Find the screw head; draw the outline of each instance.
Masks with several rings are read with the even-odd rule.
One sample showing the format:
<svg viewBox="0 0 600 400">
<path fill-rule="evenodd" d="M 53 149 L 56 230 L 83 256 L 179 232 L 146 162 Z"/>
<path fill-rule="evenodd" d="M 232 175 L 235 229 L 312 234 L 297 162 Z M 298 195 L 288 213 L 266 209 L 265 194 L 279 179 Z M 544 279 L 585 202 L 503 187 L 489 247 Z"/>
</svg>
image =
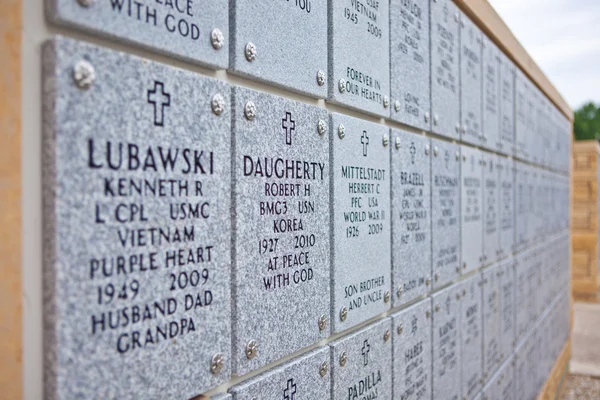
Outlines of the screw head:
<svg viewBox="0 0 600 400">
<path fill-rule="evenodd" d="M 340 355 L 340 357 L 339 362 L 341 367 L 344 367 L 346 365 L 347 361 L 347 354 L 344 350 Z"/>
<path fill-rule="evenodd" d="M 78 4 L 83 7 L 88 8 L 88 7 L 92 6 L 95 1 L 96 0 L 77 0 Z"/>
<path fill-rule="evenodd" d="M 396 112 L 400 111 L 401 107 L 401 104 L 399 100 L 396 100 L 394 104 L 394 108 Z"/>
<path fill-rule="evenodd" d="M 456 272 L 460 274 L 461 270 L 460 264 L 459 266 L 456 266 Z"/>
<path fill-rule="evenodd" d="M 327 374 L 328 370 L 328 364 L 325 360 L 321 365 L 319 369 L 319 373 L 321 377 L 323 377 Z"/>
<path fill-rule="evenodd" d="M 346 307 L 344 305 L 340 311 L 340 319 L 341 321 L 345 321 L 347 317 L 348 313 L 348 311 Z"/>
<path fill-rule="evenodd" d="M 73 74 L 73 78 L 77 86 L 81 89 L 87 89 L 92 85 L 96 78 L 95 69 L 92 64 L 85 60 L 81 60 L 74 65 Z"/>
<path fill-rule="evenodd" d="M 317 73 L 317 83 L 319 86 L 323 86 L 325 83 L 325 75 L 324 71 L 320 70 Z"/>
<path fill-rule="evenodd" d="M 456 300 L 460 300 L 460 296 L 461 297 L 459 292 L 458 294 L 457 292 L 456 296 Z"/>
<path fill-rule="evenodd" d="M 321 119 L 318 122 L 318 127 L 317 132 L 318 130 L 319 135 L 324 135 L 327 131 L 327 125 L 325 121 Z"/>
<path fill-rule="evenodd" d="M 252 359 L 256 357 L 258 349 L 258 343 L 254 340 L 252 340 L 247 343 L 245 351 L 246 351 L 246 356 L 248 359 Z"/>
<path fill-rule="evenodd" d="M 399 137 L 396 137 L 395 140 L 395 147 L 396 149 L 400 149 L 401 145 L 401 141 Z"/>
<path fill-rule="evenodd" d="M 430 116 L 429 112 L 426 112 L 424 115 L 424 120 L 426 123 L 429 122 Z"/>
<path fill-rule="evenodd" d="M 456 133 L 460 133 L 461 129 L 460 125 L 458 122 L 455 127 L 455 129 Z"/>
<path fill-rule="evenodd" d="M 467 268 L 467 264 L 465 261 L 463 264 L 463 269 L 466 269 Z"/>
<path fill-rule="evenodd" d="M 212 357 L 211 361 L 211 365 L 210 369 L 212 374 L 215 375 L 219 373 L 220 373 L 223 368 L 225 360 L 223 355 L 219 353 L 217 353 Z"/>
<path fill-rule="evenodd" d="M 431 314 L 431 313 L 428 309 L 426 312 L 426 318 L 430 318 Z"/>
<path fill-rule="evenodd" d="M 436 125 L 437 126 L 439 122 L 439 116 L 436 114 L 434 114 L 433 122 L 435 126 Z"/>
<path fill-rule="evenodd" d="M 457 13 L 455 13 L 454 16 L 455 21 L 458 22 L 459 20 L 459 14 Z"/>
<path fill-rule="evenodd" d="M 338 135 L 340 139 L 343 139 L 345 136 L 345 128 L 343 124 L 340 124 L 338 127 Z"/>
<path fill-rule="evenodd" d="M 383 100 L 383 104 L 384 108 L 388 108 L 389 106 L 389 98 L 388 96 L 384 96 Z"/>
<path fill-rule="evenodd" d="M 455 156 L 455 157 L 457 161 L 460 160 L 460 156 L 459 151 L 456 151 Z"/>
<path fill-rule="evenodd" d="M 346 90 L 346 81 L 344 79 L 340 79 L 338 82 L 338 88 L 340 92 L 340 93 L 344 93 Z"/>
<path fill-rule="evenodd" d="M 388 146 L 389 142 L 389 138 L 387 134 L 384 134 L 382 140 L 383 146 L 386 147 Z"/>
<path fill-rule="evenodd" d="M 211 36 L 211 43 L 214 49 L 219 50 L 223 47 L 225 40 L 224 36 L 220 29 L 216 28 L 214 29 L 213 29 L 210 36 Z"/>
<path fill-rule="evenodd" d="M 321 315 L 319 318 L 318 322 L 319 330 L 322 331 L 326 329 L 327 323 L 327 318 L 325 315 Z"/>
<path fill-rule="evenodd" d="M 257 49 L 255 44 L 251 42 L 248 42 L 245 47 L 244 53 L 247 60 L 247 61 L 251 62 L 255 60 L 257 55 Z"/>
<path fill-rule="evenodd" d="M 440 307 L 441 306 L 437 305 L 435 307 L 435 312 L 439 312 L 440 311 Z"/>
<path fill-rule="evenodd" d="M 439 279 L 439 273 L 435 273 L 434 277 L 435 281 L 438 281 Z"/>
<path fill-rule="evenodd" d="M 220 115 L 224 112 L 225 108 L 225 99 L 223 95 L 219 93 L 218 93 L 213 96 L 213 97 L 211 101 L 211 106 L 212 110 L 216 115 Z"/>
<path fill-rule="evenodd" d="M 385 303 L 389 303 L 390 301 L 391 295 L 389 290 L 385 292 L 384 297 L 384 301 Z"/>
<path fill-rule="evenodd" d="M 431 279 L 432 278 L 428 277 L 426 279 L 426 286 L 429 286 L 431 283 Z"/>
<path fill-rule="evenodd" d="M 245 105 L 244 110 L 244 114 L 247 119 L 251 121 L 252 120 L 256 117 L 257 109 L 256 105 L 251 101 L 248 101 Z"/>
<path fill-rule="evenodd" d="M 436 158 L 439 154 L 439 148 L 436 146 L 434 146 L 434 153 L 433 153 Z"/>
<path fill-rule="evenodd" d="M 400 324 L 399 325 L 397 328 L 397 334 L 400 335 L 403 333 L 403 326 L 404 325 Z"/>
<path fill-rule="evenodd" d="M 383 335 L 384 342 L 388 342 L 391 337 L 391 333 L 390 329 L 386 329 L 385 333 L 384 331 L 384 337 Z"/>
<path fill-rule="evenodd" d="M 430 146 L 428 143 L 425 147 L 425 154 L 428 155 L 429 155 L 430 150 Z"/>
</svg>

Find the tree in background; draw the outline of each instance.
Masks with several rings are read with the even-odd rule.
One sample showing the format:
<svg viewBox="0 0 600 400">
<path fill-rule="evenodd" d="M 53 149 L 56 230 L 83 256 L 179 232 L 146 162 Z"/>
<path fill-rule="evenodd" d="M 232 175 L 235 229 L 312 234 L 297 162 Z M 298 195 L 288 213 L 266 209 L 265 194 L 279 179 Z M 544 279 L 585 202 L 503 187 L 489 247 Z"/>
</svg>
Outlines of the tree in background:
<svg viewBox="0 0 600 400">
<path fill-rule="evenodd" d="M 574 114 L 574 130 L 575 140 L 586 140 L 593 139 L 600 140 L 600 105 L 597 105 L 592 102 L 588 102 L 576 110 Z"/>
</svg>

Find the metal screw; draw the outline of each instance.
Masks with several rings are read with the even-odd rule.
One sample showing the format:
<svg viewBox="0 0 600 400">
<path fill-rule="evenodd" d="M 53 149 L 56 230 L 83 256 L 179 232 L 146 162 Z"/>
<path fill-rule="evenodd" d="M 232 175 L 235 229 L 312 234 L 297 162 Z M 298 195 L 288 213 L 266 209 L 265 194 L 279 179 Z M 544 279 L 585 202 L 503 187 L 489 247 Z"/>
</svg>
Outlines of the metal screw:
<svg viewBox="0 0 600 400">
<path fill-rule="evenodd" d="M 400 324 L 397 329 L 398 336 L 399 334 L 400 336 L 403 332 L 403 326 L 404 325 Z"/>
<path fill-rule="evenodd" d="M 327 322 L 327 318 L 325 315 L 321 315 L 318 321 L 319 330 L 322 331 L 326 329 Z"/>
<path fill-rule="evenodd" d="M 434 278 L 436 282 L 439 280 L 439 273 L 435 273 Z"/>
<path fill-rule="evenodd" d="M 428 155 L 429 155 L 430 150 L 430 146 L 428 143 L 425 147 L 425 154 Z"/>
<path fill-rule="evenodd" d="M 211 103 L 211 106 L 212 110 L 216 115 L 220 115 L 224 112 L 225 108 L 225 100 L 222 94 L 218 93 L 213 96 Z"/>
<path fill-rule="evenodd" d="M 92 64 L 85 60 L 80 60 L 75 66 L 73 72 L 73 77 L 76 84 L 80 89 L 86 89 L 90 87 L 95 80 L 96 76 L 95 69 Z"/>
<path fill-rule="evenodd" d="M 463 289 L 462 294 L 463 297 L 466 296 L 466 291 L 467 290 Z"/>
<path fill-rule="evenodd" d="M 343 124 L 340 124 L 338 127 L 338 135 L 340 139 L 343 139 L 345 136 L 345 128 Z"/>
<path fill-rule="evenodd" d="M 340 79 L 338 83 L 338 88 L 341 93 L 344 93 L 346 89 L 346 81 L 344 79 Z"/>
<path fill-rule="evenodd" d="M 321 119 L 318 122 L 318 131 L 319 135 L 324 135 L 327 131 L 327 125 L 325 121 Z"/>
<path fill-rule="evenodd" d="M 460 125 L 458 122 L 455 127 L 455 129 L 456 133 L 460 133 Z"/>
<path fill-rule="evenodd" d="M 211 361 L 211 365 L 210 369 L 212 374 L 216 375 L 216 374 L 220 373 L 224 365 L 225 360 L 223 355 L 219 353 L 217 353 L 212 357 Z"/>
<path fill-rule="evenodd" d="M 252 359 L 257 355 L 258 347 L 258 343 L 254 340 L 252 340 L 247 343 L 246 348 L 246 356 L 248 359 Z"/>
<path fill-rule="evenodd" d="M 387 147 L 389 143 L 389 138 L 387 134 L 384 134 L 382 140 L 384 148 L 385 147 Z"/>
<path fill-rule="evenodd" d="M 323 377 L 327 374 L 328 370 L 328 364 L 326 361 L 321 364 L 319 371 L 320 376 Z"/>
<path fill-rule="evenodd" d="M 399 100 L 396 100 L 394 104 L 395 111 L 399 112 L 401 108 L 401 104 Z"/>
<path fill-rule="evenodd" d="M 461 271 L 460 265 L 458 266 L 456 266 L 456 272 L 458 273 L 462 272 Z"/>
<path fill-rule="evenodd" d="M 427 310 L 426 313 L 426 318 L 430 318 L 431 314 L 429 310 Z"/>
<path fill-rule="evenodd" d="M 431 279 L 432 278 L 428 277 L 426 279 L 426 286 L 429 286 L 431 283 Z"/>
<path fill-rule="evenodd" d="M 434 156 L 436 156 L 437 157 L 439 153 L 439 148 L 436 146 L 434 146 Z"/>
<path fill-rule="evenodd" d="M 388 342 L 391 336 L 391 332 L 390 329 L 386 329 L 385 333 L 384 331 L 384 337 L 383 335 L 384 342 Z"/>
<path fill-rule="evenodd" d="M 340 357 L 339 362 L 341 367 L 344 367 L 346 365 L 347 361 L 347 354 L 344 350 L 340 355 Z"/>
<path fill-rule="evenodd" d="M 430 118 L 429 112 L 426 112 L 424 115 L 424 120 L 426 123 L 429 122 L 429 118 Z"/>
<path fill-rule="evenodd" d="M 86 7 L 86 8 L 91 6 L 96 1 L 94 0 L 77 0 L 77 1 L 82 7 Z"/>
<path fill-rule="evenodd" d="M 320 70 L 317 73 L 317 82 L 319 86 L 323 86 L 325 83 L 325 75 L 324 71 Z"/>
<path fill-rule="evenodd" d="M 458 294 L 457 292 L 456 296 L 456 300 L 460 300 L 460 296 L 461 297 L 459 292 Z"/>
<path fill-rule="evenodd" d="M 390 301 L 390 296 L 391 298 L 390 291 L 386 291 L 384 295 L 384 301 L 385 303 L 389 303 Z"/>
<path fill-rule="evenodd" d="M 403 287 L 401 283 L 398 287 L 397 292 L 397 297 L 401 297 L 403 293 Z"/>
<path fill-rule="evenodd" d="M 383 100 L 383 104 L 384 108 L 388 108 L 389 106 L 389 100 L 388 96 L 384 96 Z"/>
<path fill-rule="evenodd" d="M 257 55 L 257 49 L 254 43 L 250 42 L 248 42 L 245 47 L 245 56 L 247 60 L 247 61 L 251 62 L 255 60 Z"/>
<path fill-rule="evenodd" d="M 463 155 L 462 158 L 465 163 L 467 159 L 466 155 Z"/>
<path fill-rule="evenodd" d="M 459 14 L 457 13 L 455 13 L 454 16 L 455 21 L 458 22 L 459 20 Z"/>
<path fill-rule="evenodd" d="M 348 311 L 346 307 L 342 307 L 342 309 L 340 311 L 340 319 L 341 321 L 345 321 L 347 317 L 348 313 Z"/>
<path fill-rule="evenodd" d="M 216 28 L 212 30 L 211 35 L 211 43 L 214 49 L 219 50 L 223 47 L 224 43 L 224 37 L 223 33 L 218 29 Z"/>
<path fill-rule="evenodd" d="M 245 105 L 244 109 L 244 113 L 246 118 L 251 121 L 252 120 L 256 117 L 257 109 L 256 105 L 251 101 L 248 101 Z"/>
<path fill-rule="evenodd" d="M 396 149 L 400 149 L 401 145 L 401 141 L 399 137 L 396 137 L 395 140 L 395 145 Z"/>
<path fill-rule="evenodd" d="M 463 264 L 463 269 L 466 269 L 467 268 L 467 264 L 465 261 Z"/>
<path fill-rule="evenodd" d="M 436 114 L 434 114 L 434 118 L 433 121 L 434 125 L 436 125 L 437 126 L 439 122 L 439 116 Z"/>
<path fill-rule="evenodd" d="M 459 151 L 456 151 L 455 155 L 457 162 L 460 158 L 460 156 Z"/>
<path fill-rule="evenodd" d="M 440 311 L 440 307 L 441 306 L 437 305 L 435 307 L 435 312 L 439 312 Z"/>
</svg>

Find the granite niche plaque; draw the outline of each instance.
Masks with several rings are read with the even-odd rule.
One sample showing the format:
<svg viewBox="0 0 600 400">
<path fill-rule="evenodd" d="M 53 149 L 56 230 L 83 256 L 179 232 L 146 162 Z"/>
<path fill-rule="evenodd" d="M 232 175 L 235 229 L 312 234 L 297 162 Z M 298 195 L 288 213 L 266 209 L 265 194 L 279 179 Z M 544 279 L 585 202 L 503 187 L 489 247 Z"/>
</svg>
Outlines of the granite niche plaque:
<svg viewBox="0 0 600 400">
<path fill-rule="evenodd" d="M 462 141 L 470 144 L 479 145 L 483 144 L 482 117 L 482 34 L 480 30 L 467 16 L 460 12 L 460 81 L 461 137 Z"/>
<path fill-rule="evenodd" d="M 517 68 L 515 76 L 515 94 L 514 98 L 515 104 L 515 156 L 516 156 L 523 160 L 528 160 L 529 156 L 528 150 L 528 138 L 530 133 L 528 131 L 528 97 L 529 93 L 527 80 L 528 79 L 521 70 Z"/>
<path fill-rule="evenodd" d="M 498 149 L 502 154 L 515 155 L 515 111 L 514 107 L 515 101 L 515 65 L 503 52 L 499 52 L 500 56 L 500 139 Z"/>
<path fill-rule="evenodd" d="M 329 90 L 328 99 L 333 103 L 344 105 L 365 112 L 386 117 L 390 116 L 390 48 L 389 1 L 372 1 L 338 0 L 329 2 Z M 304 41 L 304 38 L 297 37 L 295 41 Z M 310 4 L 313 0 L 305 0 Z"/>
<path fill-rule="evenodd" d="M 431 109 L 430 92 L 431 88 L 430 75 L 430 35 L 429 6 L 430 0 L 390 0 L 390 31 L 391 111 L 391 118 L 396 121 L 428 131 L 431 129 Z"/>
<path fill-rule="evenodd" d="M 407 400 L 430 399 L 432 394 L 432 361 L 431 334 L 432 330 L 431 299 L 427 298 L 392 316 L 393 326 L 393 384 L 394 398 Z"/>
<path fill-rule="evenodd" d="M 498 163 L 499 181 L 499 203 L 498 207 L 499 217 L 499 254 L 500 258 L 504 258 L 510 256 L 514 248 L 515 238 L 515 216 L 514 212 L 515 208 L 515 165 L 513 160 L 499 155 L 497 158 Z"/>
<path fill-rule="evenodd" d="M 515 335 L 515 276 L 516 262 L 512 259 L 508 259 L 500 264 L 500 306 L 501 310 L 500 325 L 500 342 L 499 361 L 501 362 L 507 359 L 513 351 Z"/>
<path fill-rule="evenodd" d="M 515 391 L 514 362 L 511 356 L 491 378 L 483 390 L 485 399 L 490 400 L 510 400 L 521 397 L 515 397 Z"/>
<path fill-rule="evenodd" d="M 462 290 L 460 285 L 454 285 L 432 295 L 433 315 L 433 325 L 432 336 L 433 350 L 432 354 L 433 362 L 432 384 L 433 388 L 433 398 L 459 400 L 461 396 L 461 379 L 460 320 L 461 310 L 460 299 Z"/>
<path fill-rule="evenodd" d="M 483 111 L 482 117 L 483 121 L 483 146 L 492 150 L 502 151 L 500 136 L 500 104 L 501 100 L 500 87 L 500 52 L 496 45 L 484 34 L 482 34 L 483 40 L 482 50 L 483 68 L 482 78 L 483 94 L 483 101 L 482 105 Z"/>
<path fill-rule="evenodd" d="M 483 209 L 482 205 L 483 179 L 483 170 L 484 168 L 482 154 L 479 150 L 463 145 L 461 149 L 462 164 L 461 169 L 461 243 L 462 269 L 464 273 L 477 269 L 483 265 Z"/>
<path fill-rule="evenodd" d="M 482 327 L 483 339 L 483 374 L 484 380 L 493 374 L 499 366 L 500 354 L 500 347 L 501 291 L 501 285 L 500 281 L 502 265 L 498 264 L 487 269 L 482 273 L 483 283 L 483 323 Z"/>
<path fill-rule="evenodd" d="M 515 241 L 514 245 L 516 250 L 520 250 L 526 247 L 528 243 L 528 236 L 527 232 L 529 212 L 529 189 L 528 185 L 529 169 L 527 165 L 518 161 L 515 161 L 515 188 L 514 192 L 515 198 Z"/>
<path fill-rule="evenodd" d="M 529 294 L 531 279 L 529 276 L 529 262 L 531 258 L 530 250 L 518 254 L 515 260 L 515 272 L 516 270 L 515 279 L 515 341 L 518 342 L 522 339 L 527 332 L 530 325 L 530 313 L 531 305 L 529 304 L 530 298 Z"/>
<path fill-rule="evenodd" d="M 234 221 L 236 253 L 233 262 L 233 294 L 235 315 L 233 326 L 234 371 L 237 375 L 241 375 L 314 343 L 329 336 L 330 328 L 329 318 L 330 308 L 329 169 L 328 116 L 325 110 L 279 97 L 239 87 L 233 89 L 234 187 Z"/>
<path fill-rule="evenodd" d="M 229 9 L 227 0 L 199 0 L 142 2 L 127 0 L 119 0 L 88 2 L 65 0 L 46 0 L 49 19 L 55 23 L 84 30 L 120 41 L 124 41 L 161 53 L 216 68 L 224 68 L 228 67 L 229 51 Z"/>
<path fill-rule="evenodd" d="M 331 343 L 331 400 L 359 399 L 392 399 L 392 328 L 391 319 L 385 318 L 358 331 Z"/>
<path fill-rule="evenodd" d="M 392 249 L 392 271 L 393 305 L 397 306 L 411 301 L 425 294 L 431 290 L 431 174 L 431 147 L 429 138 L 404 131 L 393 129 L 392 134 L 391 178 L 392 182 Z"/>
<path fill-rule="evenodd" d="M 431 103 L 433 117 L 432 132 L 455 139 L 460 139 L 460 118 L 459 95 L 460 91 L 459 82 L 459 11 L 456 5 L 450 0 L 440 0 L 430 2 L 431 16 Z"/>
<path fill-rule="evenodd" d="M 434 288 L 438 288 L 456 279 L 461 274 L 460 261 L 460 223 L 459 219 L 460 207 L 460 184 L 459 180 L 460 160 L 459 145 L 431 138 L 432 152 L 431 184 L 432 196 L 432 268 L 434 276 L 433 283 Z"/>
<path fill-rule="evenodd" d="M 331 382 L 329 367 L 330 349 L 326 347 L 308 353 L 232 387 L 229 391 L 233 396 L 233 400 L 252 400 L 256 399 L 267 400 L 318 399 L 329 399 Z"/>
<path fill-rule="evenodd" d="M 499 227 L 500 215 L 499 210 L 500 190 L 499 186 L 500 170 L 501 165 L 499 156 L 491 153 L 482 152 L 483 160 L 483 190 L 482 194 L 483 204 L 483 262 L 485 266 L 493 263 L 500 257 L 500 231 Z"/>
<path fill-rule="evenodd" d="M 230 87 L 224 83 L 113 51 L 60 37 L 45 44 L 43 53 L 44 77 L 44 283 L 46 374 L 46 398 L 132 398 L 143 392 L 147 398 L 190 398 L 230 379 L 230 261 Z"/>
<path fill-rule="evenodd" d="M 461 312 L 460 318 L 461 356 L 462 397 L 468 399 L 472 398 L 480 391 L 483 378 L 482 373 L 482 350 L 483 346 L 482 323 L 482 278 L 480 274 L 475 274 L 460 284 L 461 298 L 460 304 Z"/>
<path fill-rule="evenodd" d="M 389 127 L 339 114 L 332 114 L 330 133 L 332 199 L 331 204 L 332 242 L 332 309 L 331 314 L 333 331 L 338 332 L 354 326 L 388 310 L 391 302 L 391 252 Z"/>
<path fill-rule="evenodd" d="M 230 68 L 232 72 L 314 97 L 325 98 L 327 93 L 328 61 L 327 37 L 328 27 L 328 0 L 257 1 L 231 0 L 231 27 Z"/>
</svg>

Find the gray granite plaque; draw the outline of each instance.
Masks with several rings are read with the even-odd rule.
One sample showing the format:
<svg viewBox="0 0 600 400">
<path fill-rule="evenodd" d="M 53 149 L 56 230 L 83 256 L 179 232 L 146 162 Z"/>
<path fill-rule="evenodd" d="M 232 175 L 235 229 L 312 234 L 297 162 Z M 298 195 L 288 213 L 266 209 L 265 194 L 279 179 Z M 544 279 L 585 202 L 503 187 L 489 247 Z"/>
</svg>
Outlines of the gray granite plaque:
<svg viewBox="0 0 600 400">
<path fill-rule="evenodd" d="M 530 306 L 529 301 L 530 299 L 529 294 L 530 284 L 528 263 L 530 259 L 529 251 L 519 253 L 515 260 L 516 265 L 515 284 L 515 341 L 518 343 L 524 336 L 528 329 L 530 323 L 529 316 Z"/>
<path fill-rule="evenodd" d="M 449 0 L 430 1 L 431 29 L 431 102 L 433 118 L 432 132 L 455 139 L 460 139 L 459 74 L 459 11 L 455 4 Z"/>
<path fill-rule="evenodd" d="M 224 83 L 114 51 L 59 37 L 44 45 L 44 277 L 46 398 L 135 398 L 141 392 L 148 398 L 192 397 L 229 379 L 230 373 L 230 175 L 230 87 Z"/>
<path fill-rule="evenodd" d="M 483 261 L 484 265 L 489 265 L 499 259 L 500 253 L 500 203 L 499 205 L 501 190 L 500 183 L 500 166 L 501 161 L 500 156 L 490 153 L 486 153 L 482 152 L 483 160 L 483 192 L 482 196 L 483 202 Z"/>
<path fill-rule="evenodd" d="M 527 200 L 527 221 L 525 229 L 525 241 L 526 245 L 532 245 L 537 239 L 535 233 L 537 229 L 537 223 L 536 210 L 537 206 L 536 202 L 537 200 L 536 195 L 538 172 L 537 168 L 529 164 L 525 164 L 522 166 L 527 172 L 526 184 Z"/>
<path fill-rule="evenodd" d="M 385 318 L 360 330 L 331 343 L 331 400 L 359 399 L 392 399 L 392 326 L 390 318 Z"/>
<path fill-rule="evenodd" d="M 431 289 L 431 154 L 430 139 L 426 137 L 399 130 L 392 130 L 392 153 L 391 168 L 392 190 L 392 255 L 392 282 L 394 306 L 399 306 L 425 294 Z"/>
<path fill-rule="evenodd" d="M 479 150 L 462 145 L 461 148 L 461 156 L 462 160 L 461 169 L 461 244 L 462 268 L 464 273 L 477 269 L 483 265 L 483 216 L 482 198 L 483 184 L 483 163 L 482 154 Z"/>
<path fill-rule="evenodd" d="M 515 89 L 515 156 L 527 161 L 528 157 L 528 121 L 528 92 L 529 94 L 527 79 L 528 79 L 520 69 L 516 68 Z"/>
<path fill-rule="evenodd" d="M 527 129 L 524 134 L 523 142 L 525 146 L 525 154 L 524 159 L 530 162 L 534 162 L 534 156 L 536 149 L 540 147 L 539 143 L 537 143 L 537 102 L 536 86 L 529 78 L 525 76 L 526 113 L 526 123 Z"/>
<path fill-rule="evenodd" d="M 515 212 L 515 171 L 514 162 L 511 158 L 498 157 L 499 164 L 498 165 L 500 179 L 499 184 L 499 250 L 499 256 L 502 258 L 510 256 L 514 248 L 515 236 Z"/>
<path fill-rule="evenodd" d="M 432 330 L 431 305 L 431 299 L 427 298 L 392 316 L 393 326 L 393 389 L 395 399 L 415 400 L 420 399 L 430 399 L 432 394 L 432 361 L 431 334 Z"/>
<path fill-rule="evenodd" d="M 391 253 L 389 128 L 383 125 L 365 121 L 340 114 L 332 114 L 330 134 L 332 200 L 331 204 L 332 260 L 332 295 L 331 313 L 333 332 L 340 332 L 367 320 L 389 309 L 391 297 Z"/>
<path fill-rule="evenodd" d="M 483 101 L 482 105 L 483 111 L 482 117 L 483 121 L 483 146 L 492 150 L 502 151 L 500 136 L 500 104 L 501 100 L 500 87 L 500 59 L 499 50 L 493 42 L 484 34 L 482 34 L 483 40 L 483 62 L 482 71 Z"/>
<path fill-rule="evenodd" d="M 529 209 L 529 189 L 528 184 L 529 170 L 527 165 L 517 161 L 514 162 L 516 171 L 515 176 L 515 229 L 515 248 L 518 250 L 523 249 L 527 244 L 527 232 Z"/>
<path fill-rule="evenodd" d="M 324 98 L 327 93 L 327 74 L 328 60 L 327 40 L 328 24 L 327 15 L 328 11 L 327 0 L 261 1 L 255 2 L 244 0 L 231 0 L 231 24 L 230 69 L 235 73 L 270 83 L 274 85 L 315 97 Z"/>
<path fill-rule="evenodd" d="M 232 387 L 229 391 L 233 396 L 233 400 L 275 400 L 326 399 L 330 397 L 331 380 L 329 371 L 330 351 L 327 346 L 308 353 Z"/>
<path fill-rule="evenodd" d="M 515 155 L 515 65 L 504 53 L 500 52 L 500 138 L 498 150 L 504 154 Z"/>
<path fill-rule="evenodd" d="M 476 145 L 483 145 L 482 115 L 482 33 L 472 21 L 465 15 L 461 11 L 460 32 L 460 81 L 461 137 L 462 141 Z"/>
<path fill-rule="evenodd" d="M 88 31 L 121 41 L 125 41 L 157 52 L 216 68 L 224 68 L 228 67 L 229 29 L 229 9 L 227 0 L 199 0 L 142 2 L 129 0 L 118 0 L 89 2 L 66 0 L 46 0 L 48 18 L 55 23 Z"/>
<path fill-rule="evenodd" d="M 431 139 L 433 153 L 432 158 L 431 182 L 432 198 L 432 268 L 434 276 L 433 283 L 434 288 L 438 288 L 456 279 L 460 274 L 460 223 L 459 219 L 460 207 L 460 184 L 459 180 L 460 160 L 459 145 L 436 139 Z"/>
<path fill-rule="evenodd" d="M 543 193 L 543 188 L 541 182 L 541 170 L 534 166 L 530 166 L 530 174 L 528 183 L 530 186 L 529 211 L 527 233 L 530 243 L 539 242 L 543 237 L 541 230 L 543 226 L 543 222 L 542 218 L 539 214 L 540 211 L 544 211 L 542 207 L 545 200 Z"/>
<path fill-rule="evenodd" d="M 513 358 L 511 356 L 491 378 L 488 383 L 484 388 L 484 398 L 487 400 L 516 400 L 515 393 L 515 387 L 514 364 Z"/>
<path fill-rule="evenodd" d="M 390 117 L 390 48 L 389 1 L 377 1 L 338 0 L 329 2 L 329 87 L 328 100 L 332 102 L 373 114 Z M 308 5 L 315 0 L 307 0 Z M 295 39 L 304 41 L 304 37 Z"/>
<path fill-rule="evenodd" d="M 483 346 L 482 323 L 482 279 L 481 274 L 475 274 L 460 284 L 461 296 L 460 337 L 461 336 L 461 356 L 462 398 L 472 399 L 482 388 L 482 352 Z"/>
<path fill-rule="evenodd" d="M 233 326 L 234 372 L 239 375 L 262 366 L 329 336 L 330 326 L 328 319 L 330 309 L 329 150 L 327 127 L 328 115 L 324 109 L 235 86 L 233 104 L 234 172 L 234 222 L 236 250 L 233 266 L 233 292 L 235 316 Z"/>
<path fill-rule="evenodd" d="M 513 351 L 515 335 L 515 265 L 514 259 L 509 259 L 501 263 L 500 272 L 500 306 L 501 310 L 500 327 L 500 353 L 499 360 L 503 361 L 507 359 Z"/>
<path fill-rule="evenodd" d="M 391 111 L 391 119 L 418 128 L 429 131 L 431 127 L 431 111 L 430 92 L 431 88 L 430 75 L 430 41 L 429 0 L 390 0 L 390 28 Z"/>
<path fill-rule="evenodd" d="M 483 341 L 483 377 L 485 381 L 494 373 L 499 366 L 500 354 L 501 293 L 501 282 L 500 282 L 502 267 L 500 263 L 487 269 L 482 273 L 483 283 L 483 323 L 482 327 Z"/>
<path fill-rule="evenodd" d="M 432 344 L 433 371 L 432 375 L 433 399 L 448 399 L 457 400 L 461 398 L 461 377 L 460 322 L 461 307 L 460 303 L 461 289 L 460 285 L 454 285 L 432 295 L 433 317 Z"/>
</svg>

